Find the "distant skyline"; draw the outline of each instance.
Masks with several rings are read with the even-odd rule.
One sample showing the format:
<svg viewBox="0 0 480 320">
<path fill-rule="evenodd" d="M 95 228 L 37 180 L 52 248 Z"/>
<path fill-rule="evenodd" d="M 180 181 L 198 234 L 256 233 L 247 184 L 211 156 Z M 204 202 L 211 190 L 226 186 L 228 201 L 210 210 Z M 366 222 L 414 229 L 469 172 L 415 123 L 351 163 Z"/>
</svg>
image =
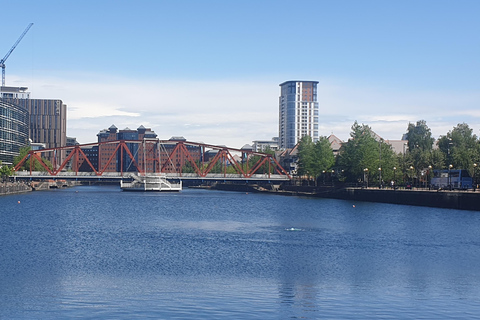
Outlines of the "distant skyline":
<svg viewBox="0 0 480 320">
<path fill-rule="evenodd" d="M 193 141 L 239 147 L 256 140 L 267 140 L 278 135 L 278 102 L 281 82 L 292 80 L 318 80 L 318 99 L 320 110 L 320 136 L 333 134 L 346 141 L 354 121 L 366 124 L 385 139 L 400 139 L 410 123 L 425 119 L 435 138 L 445 134 L 459 123 L 466 123 L 480 136 L 480 20 L 480 2 L 475 0 L 331 1 L 248 1 L 145 1 L 21 1 L 3 0 L 1 25 L 0 59 L 4 56 L 31 21 L 34 25 L 6 62 L 6 86 L 28 86 L 32 98 L 62 99 L 67 106 L 67 134 L 82 143 L 94 142 L 99 131 L 114 124 L 119 128 L 151 127 L 163 140 L 177 135 Z"/>
</svg>

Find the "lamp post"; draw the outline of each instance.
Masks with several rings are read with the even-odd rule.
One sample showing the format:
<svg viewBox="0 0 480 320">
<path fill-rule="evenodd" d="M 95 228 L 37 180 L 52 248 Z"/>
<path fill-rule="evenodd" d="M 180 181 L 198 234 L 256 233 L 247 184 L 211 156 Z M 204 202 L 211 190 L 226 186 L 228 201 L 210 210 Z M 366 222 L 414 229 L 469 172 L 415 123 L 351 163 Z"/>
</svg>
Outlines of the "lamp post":
<svg viewBox="0 0 480 320">
<path fill-rule="evenodd" d="M 473 165 L 473 188 L 475 192 L 476 189 L 476 169 L 477 165 L 475 162 Z"/>
<path fill-rule="evenodd" d="M 396 190 L 396 169 L 398 168 L 394 167 L 393 166 L 394 174 L 393 189 Z"/>
<path fill-rule="evenodd" d="M 405 143 L 403 145 L 403 162 L 402 166 L 403 172 L 403 185 L 405 185 L 406 168 L 405 157 L 406 151 L 406 147 L 407 149 L 408 145 L 409 144 Z"/>
<path fill-rule="evenodd" d="M 364 171 L 364 182 L 366 186 L 367 189 L 368 187 L 368 168 L 365 168 Z"/>
<path fill-rule="evenodd" d="M 453 166 L 451 163 L 448 168 L 448 181 L 449 183 L 448 188 L 451 190 L 452 189 L 451 184 L 451 170 L 453 167 Z"/>
<path fill-rule="evenodd" d="M 453 146 L 452 138 L 448 137 L 450 138 L 446 138 L 448 139 L 447 150 L 447 159 L 445 160 L 450 161 L 451 161 L 450 153 L 450 149 L 452 145 Z"/>
<path fill-rule="evenodd" d="M 382 141 L 380 138 L 379 143 L 379 169 L 378 167 L 379 173 L 379 187 L 381 190 L 382 186 L 382 168 L 381 170 L 382 162 Z"/>
<path fill-rule="evenodd" d="M 378 168 L 379 174 L 379 189 L 383 188 L 382 187 L 382 168 L 380 167 Z"/>
<path fill-rule="evenodd" d="M 411 183 L 411 187 L 412 189 L 414 184 L 413 181 L 414 183 L 413 178 L 413 173 L 414 167 L 413 166 L 409 166 L 411 167 L 409 168 L 411 172 L 411 179 L 412 179 Z"/>
<path fill-rule="evenodd" d="M 431 173 L 432 168 L 431 164 L 430 166 L 429 164 L 428 169 L 427 182 L 429 190 L 430 190 Z"/>
</svg>

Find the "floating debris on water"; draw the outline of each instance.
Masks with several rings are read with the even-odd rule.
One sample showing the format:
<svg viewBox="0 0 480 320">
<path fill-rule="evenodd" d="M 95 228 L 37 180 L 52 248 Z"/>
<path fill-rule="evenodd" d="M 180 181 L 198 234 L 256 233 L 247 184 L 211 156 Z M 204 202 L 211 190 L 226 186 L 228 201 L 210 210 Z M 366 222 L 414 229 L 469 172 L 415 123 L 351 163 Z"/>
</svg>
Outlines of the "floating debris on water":
<svg viewBox="0 0 480 320">
<path fill-rule="evenodd" d="M 291 227 L 293 228 L 287 228 L 284 230 L 289 231 L 303 231 L 303 230 L 299 228 L 295 228 Z"/>
</svg>

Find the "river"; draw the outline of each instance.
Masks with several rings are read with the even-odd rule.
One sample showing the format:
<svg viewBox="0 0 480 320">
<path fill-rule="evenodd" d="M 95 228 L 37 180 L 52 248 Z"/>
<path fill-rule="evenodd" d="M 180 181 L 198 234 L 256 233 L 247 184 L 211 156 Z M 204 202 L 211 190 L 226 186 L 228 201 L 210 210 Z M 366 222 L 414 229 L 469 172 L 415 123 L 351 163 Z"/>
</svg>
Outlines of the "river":
<svg viewBox="0 0 480 320">
<path fill-rule="evenodd" d="M 480 212 L 324 199 L 317 199 L 249 193 L 186 189 L 180 193 L 129 193 L 112 186 L 80 186 L 71 188 L 0 197 L 0 319 L 61 319 L 71 318 L 94 319 L 429 319 L 480 318 Z"/>
</svg>

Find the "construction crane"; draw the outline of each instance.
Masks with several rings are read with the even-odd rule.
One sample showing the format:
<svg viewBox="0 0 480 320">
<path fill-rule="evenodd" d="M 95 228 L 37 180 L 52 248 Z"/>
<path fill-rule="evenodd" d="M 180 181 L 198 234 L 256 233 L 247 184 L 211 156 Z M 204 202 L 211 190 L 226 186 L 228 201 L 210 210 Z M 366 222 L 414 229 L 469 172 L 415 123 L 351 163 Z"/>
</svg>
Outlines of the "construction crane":
<svg viewBox="0 0 480 320">
<path fill-rule="evenodd" d="M 4 58 L 0 60 L 0 65 L 2 69 L 2 86 L 5 86 L 5 62 L 13 51 L 29 30 L 33 24 L 34 23 L 30 23 L 25 30 L 12 47 L 7 53 Z"/>
</svg>

